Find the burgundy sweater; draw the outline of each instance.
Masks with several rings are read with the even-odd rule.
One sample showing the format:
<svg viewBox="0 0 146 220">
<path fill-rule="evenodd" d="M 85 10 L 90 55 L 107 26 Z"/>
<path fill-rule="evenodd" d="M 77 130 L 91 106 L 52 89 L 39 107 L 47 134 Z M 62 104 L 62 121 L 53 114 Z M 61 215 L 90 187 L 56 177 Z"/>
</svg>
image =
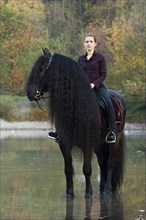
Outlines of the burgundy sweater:
<svg viewBox="0 0 146 220">
<path fill-rule="evenodd" d="M 90 83 L 94 83 L 96 87 L 97 88 L 102 87 L 104 86 L 103 81 L 105 80 L 106 76 L 106 64 L 104 56 L 100 54 L 95 51 L 94 52 L 92 56 L 88 61 L 86 55 L 88 54 L 83 55 L 79 57 L 78 62 L 82 67 L 85 73 L 88 75 Z"/>
</svg>

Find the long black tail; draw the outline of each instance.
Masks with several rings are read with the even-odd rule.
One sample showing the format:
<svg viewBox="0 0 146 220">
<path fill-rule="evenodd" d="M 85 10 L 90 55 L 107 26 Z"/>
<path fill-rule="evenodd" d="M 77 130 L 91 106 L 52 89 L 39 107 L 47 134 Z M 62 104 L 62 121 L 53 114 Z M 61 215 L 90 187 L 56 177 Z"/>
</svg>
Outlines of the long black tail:
<svg viewBox="0 0 146 220">
<path fill-rule="evenodd" d="M 124 175 L 124 167 L 125 157 L 125 153 L 126 141 L 124 133 L 122 132 L 120 135 L 119 139 L 118 139 L 116 144 L 115 145 L 113 153 L 113 168 L 111 184 L 112 184 L 112 191 L 114 192 L 120 188 L 122 184 Z"/>
</svg>

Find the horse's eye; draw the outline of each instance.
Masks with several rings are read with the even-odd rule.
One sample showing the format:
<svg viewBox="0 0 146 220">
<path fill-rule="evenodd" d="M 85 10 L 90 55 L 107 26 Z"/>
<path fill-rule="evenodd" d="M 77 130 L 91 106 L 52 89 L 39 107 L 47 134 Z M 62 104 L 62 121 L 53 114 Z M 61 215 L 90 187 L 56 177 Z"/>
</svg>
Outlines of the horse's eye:
<svg viewBox="0 0 146 220">
<path fill-rule="evenodd" d="M 42 65 L 40 67 L 40 72 L 41 74 L 44 69 L 45 67 L 45 62 L 42 62 Z"/>
<path fill-rule="evenodd" d="M 43 68 L 41 65 L 40 70 L 40 74 L 42 72 Z"/>
<path fill-rule="evenodd" d="M 46 59 L 44 59 L 41 65 L 40 70 L 40 74 L 43 75 L 48 68 L 50 61 L 47 57 Z"/>
</svg>

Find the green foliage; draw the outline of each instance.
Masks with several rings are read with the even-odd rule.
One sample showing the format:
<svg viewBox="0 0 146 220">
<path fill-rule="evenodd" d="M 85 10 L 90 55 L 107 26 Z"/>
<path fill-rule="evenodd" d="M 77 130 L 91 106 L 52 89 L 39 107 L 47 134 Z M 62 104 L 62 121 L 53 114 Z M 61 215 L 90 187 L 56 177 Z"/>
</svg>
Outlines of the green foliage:
<svg viewBox="0 0 146 220">
<path fill-rule="evenodd" d="M 145 108 L 146 110 L 146 105 L 145 101 L 143 101 L 138 97 L 140 96 L 135 95 L 129 96 L 127 95 L 124 97 L 127 103 L 127 112 L 126 121 L 129 122 L 133 122 L 144 123 L 146 118 L 146 113 Z"/>
</svg>

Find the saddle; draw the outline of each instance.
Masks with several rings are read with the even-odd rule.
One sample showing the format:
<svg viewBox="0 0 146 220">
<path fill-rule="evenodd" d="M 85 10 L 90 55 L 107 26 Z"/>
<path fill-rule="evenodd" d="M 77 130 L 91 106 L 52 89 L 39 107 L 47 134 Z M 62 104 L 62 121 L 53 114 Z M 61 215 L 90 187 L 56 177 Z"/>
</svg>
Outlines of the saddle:
<svg viewBox="0 0 146 220">
<path fill-rule="evenodd" d="M 109 96 L 112 102 L 114 110 L 115 110 L 115 115 L 116 123 L 124 124 L 123 123 L 123 117 L 121 105 L 119 100 L 115 97 L 113 97 L 110 93 Z M 100 107 L 100 122 L 102 128 L 104 123 L 105 123 L 105 119 L 107 122 L 107 105 L 106 101 L 103 97 L 99 96 L 98 98 L 97 96 L 98 103 Z"/>
</svg>

